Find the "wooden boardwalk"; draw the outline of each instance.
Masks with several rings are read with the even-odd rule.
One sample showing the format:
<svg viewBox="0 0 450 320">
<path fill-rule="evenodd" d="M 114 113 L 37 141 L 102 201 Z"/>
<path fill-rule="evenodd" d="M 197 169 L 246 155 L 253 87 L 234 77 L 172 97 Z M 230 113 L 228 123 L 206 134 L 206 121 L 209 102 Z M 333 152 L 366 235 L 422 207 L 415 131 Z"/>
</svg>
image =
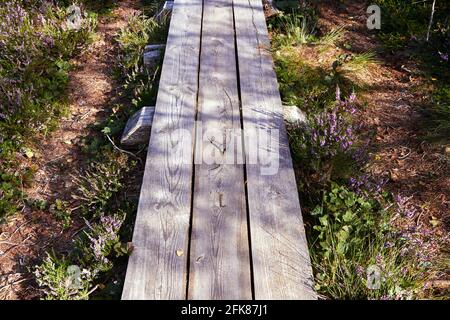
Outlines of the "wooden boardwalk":
<svg viewBox="0 0 450 320">
<path fill-rule="evenodd" d="M 175 0 L 150 139 L 145 171 L 133 237 L 134 251 L 130 256 L 122 299 L 315 299 L 310 262 L 295 179 L 282 112 L 282 106 L 270 51 L 270 45 L 261 0 Z"/>
</svg>

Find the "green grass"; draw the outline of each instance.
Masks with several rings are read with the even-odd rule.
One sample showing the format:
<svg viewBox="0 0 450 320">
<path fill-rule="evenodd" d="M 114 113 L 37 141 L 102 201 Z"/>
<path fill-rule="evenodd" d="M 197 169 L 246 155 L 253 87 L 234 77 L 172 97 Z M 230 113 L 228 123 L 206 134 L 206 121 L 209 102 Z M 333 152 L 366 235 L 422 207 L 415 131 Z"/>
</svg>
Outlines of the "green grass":
<svg viewBox="0 0 450 320">
<path fill-rule="evenodd" d="M 331 190 L 324 193 L 322 203 L 317 205 L 312 212 L 313 217 L 317 218 L 319 223 L 314 226 L 315 234 L 312 238 L 311 249 L 314 268 L 316 272 L 316 289 L 328 297 L 335 299 L 412 299 L 425 281 L 421 275 L 421 270 L 414 256 L 402 240 L 395 236 L 395 230 L 391 226 L 391 221 L 394 212 L 383 198 L 375 199 L 372 194 L 359 195 L 338 184 L 331 183 Z M 381 271 L 380 286 L 376 290 L 368 288 L 368 270 L 375 267 Z"/>
<path fill-rule="evenodd" d="M 272 33 L 273 54 L 283 103 L 297 106 L 307 113 L 308 128 L 289 128 L 288 134 L 306 223 L 312 261 L 315 278 L 316 289 L 322 297 L 334 299 L 411 299 L 417 297 L 424 280 L 421 274 L 425 269 L 417 263 L 414 252 L 408 242 L 398 236 L 398 231 L 392 225 L 392 220 L 396 212 L 394 203 L 388 193 L 380 191 L 375 182 L 365 181 L 355 186 L 348 182 L 364 176 L 364 162 L 356 156 L 363 149 L 357 135 L 352 134 L 354 120 L 349 108 L 356 107 L 349 97 L 355 90 L 357 95 L 365 90 L 369 83 L 372 67 L 378 63 L 373 52 L 349 53 L 338 46 L 343 38 L 344 28 L 337 28 L 319 37 L 304 17 L 308 16 L 311 21 L 316 21 L 310 9 L 305 12 L 293 11 L 269 21 L 269 29 Z M 382 275 L 379 290 L 368 289 L 368 274 L 371 268 L 378 268 Z M 351 147 L 342 147 L 342 140 L 352 141 Z M 337 85 L 340 89 L 340 97 L 337 101 Z"/>
<path fill-rule="evenodd" d="M 343 58 L 345 60 L 342 64 L 340 69 L 344 72 L 347 73 L 368 72 L 371 64 L 376 64 L 375 53 L 368 51 L 370 52 L 366 52 L 358 54 L 354 54 L 347 56 Z"/>
<path fill-rule="evenodd" d="M 157 21 L 153 18 L 148 18 L 143 15 L 134 15 L 129 21 L 128 26 L 120 31 L 117 38 L 121 53 L 119 59 L 119 72 L 125 79 L 125 90 L 133 95 L 133 102 L 135 108 L 147 105 L 153 105 L 155 102 L 157 87 L 154 80 L 159 77 L 160 69 L 150 70 L 143 68 L 142 59 L 145 45 L 150 44 L 159 44 L 164 43 L 167 36 L 169 21 Z"/>
<path fill-rule="evenodd" d="M 272 41 L 274 49 L 285 46 L 297 46 L 308 43 L 314 40 L 315 38 L 316 21 L 313 16 L 306 12 L 300 12 L 294 9 L 292 12 L 275 16 L 269 21 L 269 29 L 274 32 L 272 34 L 273 38 Z M 277 32 L 281 30 L 284 32 Z"/>
<path fill-rule="evenodd" d="M 331 46 L 337 46 L 338 44 L 343 38 L 345 34 L 345 30 L 343 26 L 339 26 L 339 27 L 334 28 L 323 36 L 321 36 L 318 42 L 321 45 L 325 46 L 325 50 L 326 49 Z"/>
<path fill-rule="evenodd" d="M 426 128 L 428 131 L 426 138 L 429 140 L 446 144 L 450 143 L 450 85 L 441 85 L 434 88 L 431 98 L 430 104 L 422 109 L 423 114 L 427 120 L 425 124 Z"/>
</svg>

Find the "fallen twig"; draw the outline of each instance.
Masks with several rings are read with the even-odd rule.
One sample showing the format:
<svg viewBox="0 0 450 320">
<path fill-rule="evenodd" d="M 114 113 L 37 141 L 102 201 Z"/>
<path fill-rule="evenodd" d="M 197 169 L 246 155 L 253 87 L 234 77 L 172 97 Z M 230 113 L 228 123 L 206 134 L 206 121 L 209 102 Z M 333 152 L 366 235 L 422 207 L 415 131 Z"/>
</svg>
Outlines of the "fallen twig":
<svg viewBox="0 0 450 320">
<path fill-rule="evenodd" d="M 29 223 L 30 223 L 29 219 L 28 221 L 26 221 L 20 225 L 9 235 L 7 239 L 9 240 L 20 228 L 28 224 Z"/>
<path fill-rule="evenodd" d="M 142 160 L 137 156 L 133 153 L 122 149 L 116 146 L 116 145 L 113 140 L 112 140 L 108 134 L 106 134 L 106 136 L 111 143 L 115 149 L 121 152 L 129 155 L 136 159 L 142 164 Z"/>
<path fill-rule="evenodd" d="M 6 288 L 10 287 L 14 285 L 16 285 L 25 281 L 28 281 L 33 279 L 31 278 L 22 278 L 24 279 L 17 280 L 13 282 L 9 283 L 5 284 L 7 285 L 0 286 L 0 290 L 2 290 Z"/>
<path fill-rule="evenodd" d="M 432 9 L 429 23 L 426 39 L 427 43 L 429 40 L 430 34 L 433 21 L 433 19 L 435 11 L 435 6 L 436 0 L 433 0 L 432 7 Z"/>
</svg>

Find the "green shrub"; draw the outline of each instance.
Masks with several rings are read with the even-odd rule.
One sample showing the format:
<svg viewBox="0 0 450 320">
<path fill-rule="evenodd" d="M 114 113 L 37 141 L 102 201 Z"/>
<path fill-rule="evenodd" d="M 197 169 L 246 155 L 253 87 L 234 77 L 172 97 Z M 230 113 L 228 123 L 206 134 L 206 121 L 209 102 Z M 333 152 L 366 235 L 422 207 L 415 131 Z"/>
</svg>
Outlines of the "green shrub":
<svg viewBox="0 0 450 320">
<path fill-rule="evenodd" d="M 334 100 L 334 93 L 332 87 L 334 85 L 327 80 L 328 71 L 320 67 L 312 66 L 302 59 L 295 50 L 286 51 L 280 52 L 275 52 L 274 58 L 275 62 L 275 69 L 277 73 L 280 88 L 280 92 L 284 102 L 289 105 L 294 105 L 301 106 L 302 110 L 311 113 L 318 110 L 322 110 Z"/>
<path fill-rule="evenodd" d="M 153 18 L 149 18 L 141 14 L 135 14 L 129 20 L 127 26 L 121 29 L 117 37 L 117 41 L 120 47 L 121 54 L 120 56 L 121 66 L 126 74 L 130 70 L 141 64 L 144 47 L 149 44 L 157 44 L 162 42 L 166 37 L 168 22 L 160 23 Z"/>
<path fill-rule="evenodd" d="M 392 223 L 393 211 L 388 192 L 383 192 L 384 181 L 378 181 L 364 170 L 367 157 L 367 145 L 359 141 L 358 126 L 354 123 L 358 109 L 355 90 L 365 91 L 371 67 L 376 62 L 374 53 L 348 53 L 352 45 L 344 45 L 346 51 L 336 48 L 342 38 L 343 32 L 341 27 L 317 38 L 307 18 L 312 10 L 304 10 L 302 15 L 296 16 L 291 13 L 269 21 L 269 28 L 272 32 L 275 66 L 283 102 L 300 107 L 307 115 L 307 124 L 298 128 L 288 126 L 288 132 L 306 225 L 312 227 L 307 230 L 317 292 L 323 297 L 337 299 L 409 299 L 417 297 L 424 280 L 425 269 L 418 261 L 415 247 L 406 241 Z M 371 281 L 373 272 L 380 272 L 380 287 L 375 289 Z"/>
<path fill-rule="evenodd" d="M 49 211 L 59 220 L 63 222 L 63 226 L 64 228 L 68 228 L 71 224 L 72 220 L 71 215 L 71 211 L 68 206 L 68 203 L 59 199 L 56 199 L 54 203 L 49 206 Z"/>
<path fill-rule="evenodd" d="M 82 177 L 74 177 L 78 187 L 77 192 L 73 195 L 85 217 L 90 220 L 86 222 L 87 228 L 75 239 L 75 249 L 62 259 L 56 260 L 51 264 L 46 261 L 40 266 L 36 266 L 37 270 L 48 269 L 47 273 L 54 274 L 58 272 L 63 274 L 69 264 L 77 265 L 82 269 L 89 270 L 90 278 L 84 282 L 80 290 L 70 297 L 87 299 L 96 289 L 105 285 L 106 295 L 116 295 L 119 289 L 117 284 L 111 284 L 117 276 L 119 258 L 130 253 L 131 246 L 123 242 L 123 238 L 130 237 L 131 227 L 128 223 L 124 229 L 125 218 L 132 220 L 135 208 L 126 198 L 125 190 L 127 173 L 136 165 L 136 161 L 130 161 L 128 155 L 111 144 L 121 133 L 128 117 L 141 103 L 151 103 L 156 97 L 156 90 L 158 82 L 158 70 L 144 70 L 141 56 L 145 45 L 153 39 L 163 42 L 166 28 L 156 24 L 155 20 L 139 15 L 131 18 L 129 26 L 122 29 L 117 36 L 120 52 L 118 59 L 120 74 L 123 85 L 120 95 L 124 102 L 126 97 L 129 102 L 134 104 L 134 108 L 130 108 L 129 103 L 118 103 L 111 108 L 110 113 L 103 122 L 94 126 L 99 135 L 88 144 L 85 140 L 84 151 L 88 153 L 92 160 Z M 50 288 L 60 288 L 64 276 L 54 277 L 49 281 L 40 281 L 43 272 L 36 274 L 39 283 L 45 290 L 47 298 L 64 299 L 67 295 L 64 290 L 56 291 Z"/>
<path fill-rule="evenodd" d="M 23 197 L 23 193 L 21 190 L 21 182 L 20 178 L 15 174 L 3 172 L 0 172 L 0 224 L 8 216 L 16 212 L 18 204 Z"/>
<path fill-rule="evenodd" d="M 76 244 L 78 258 L 82 265 L 88 266 L 97 273 L 106 272 L 112 269 L 113 265 L 110 257 L 117 257 L 128 253 L 127 247 L 121 244 L 119 233 L 121 227 L 125 219 L 125 212 L 119 212 L 112 215 L 100 215 L 98 222 L 92 225 L 88 223 L 88 231 L 85 231 L 83 236 L 77 239 Z"/>
<path fill-rule="evenodd" d="M 67 113 L 67 104 L 65 94 L 70 66 L 69 60 L 83 49 L 90 41 L 98 19 L 95 14 L 83 12 L 84 18 L 81 26 L 78 30 L 66 28 L 67 13 L 64 7 L 58 7 L 50 2 L 6 0 L 0 8 L 0 166 L 0 220 L 15 212 L 21 201 L 23 188 L 30 186 L 32 175 L 29 168 L 22 169 L 16 164 L 21 162 L 21 153 L 29 158 L 33 151 L 22 152 L 28 140 L 36 134 L 45 134 L 57 127 L 59 119 Z"/>
<path fill-rule="evenodd" d="M 83 213 L 91 217 L 97 217 L 104 212 L 108 210 L 110 203 L 114 196 L 121 188 L 124 175 L 128 170 L 128 157 L 122 153 L 118 152 L 104 152 L 104 157 L 103 161 L 98 161 L 92 162 L 82 177 L 73 177 L 78 185 L 78 192 L 72 196 L 73 198 L 80 201 Z"/>
<path fill-rule="evenodd" d="M 450 78 L 449 67 L 450 41 L 450 29 L 448 15 L 450 7 L 448 1 L 436 1 L 435 11 L 430 33 L 429 41 L 425 41 L 430 20 L 432 1 L 381 0 L 375 2 L 380 5 L 383 13 L 382 28 L 378 34 L 386 49 L 407 51 L 408 56 L 416 62 L 420 75 L 424 76 L 429 80 L 428 87 L 424 90 L 420 88 L 416 89 L 423 91 L 426 96 L 430 97 L 429 101 L 422 106 L 422 111 L 430 121 L 423 122 L 423 126 L 427 133 L 427 139 L 448 143 L 450 134 L 450 122 L 449 118 L 450 112 L 449 82 Z"/>
<path fill-rule="evenodd" d="M 145 15 L 139 14 L 131 17 L 128 23 L 127 27 L 121 29 L 116 39 L 122 53 L 119 56 L 119 66 L 120 72 L 124 77 L 124 90 L 131 95 L 135 109 L 130 110 L 131 113 L 139 107 L 146 105 L 154 105 L 156 97 L 157 83 L 156 79 L 158 79 L 160 72 L 158 66 L 154 71 L 143 67 L 143 55 L 144 49 L 147 44 L 159 44 L 164 43 L 167 36 L 168 28 L 168 21 L 157 22 L 156 19 L 146 17 Z"/>
<path fill-rule="evenodd" d="M 419 283 L 419 274 L 421 270 L 415 265 L 414 256 L 409 254 L 403 243 L 394 236 L 394 231 L 390 224 L 391 212 L 382 208 L 386 203 L 379 202 L 374 198 L 356 194 L 345 187 L 332 183 L 331 190 L 323 195 L 322 204 L 316 206 L 311 214 L 319 221 L 314 227 L 316 234 L 311 246 L 312 259 L 315 271 L 316 289 L 321 293 L 329 297 L 337 299 L 410 299 L 414 297 Z M 367 273 L 375 265 L 381 272 L 380 287 L 369 289 Z"/>
<path fill-rule="evenodd" d="M 46 300 L 87 300 L 89 296 L 89 292 L 94 275 L 89 269 L 81 269 L 77 266 L 72 264 L 72 261 L 66 257 L 59 258 L 53 253 L 48 253 L 41 265 L 37 266 L 34 271 L 34 275 L 38 284 L 44 292 Z"/>
<path fill-rule="evenodd" d="M 432 1 L 389 0 L 376 0 L 375 3 L 379 5 L 382 11 L 382 21 L 381 34 L 385 36 L 392 35 L 397 39 L 394 48 L 399 48 L 409 42 L 411 37 L 420 38 L 424 39 L 426 35 L 430 18 Z M 449 6 L 445 1 L 436 1 L 435 13 L 434 20 L 435 24 L 445 23 L 448 17 L 447 17 Z M 433 28 L 433 31 L 439 32 L 437 29 Z"/>
<path fill-rule="evenodd" d="M 445 85 L 445 84 L 436 87 L 433 92 L 431 99 L 431 104 L 424 108 L 423 108 L 422 112 L 426 115 L 429 120 L 427 124 L 429 130 L 428 139 L 435 140 L 439 140 L 445 143 L 450 142 L 450 85 Z"/>
</svg>

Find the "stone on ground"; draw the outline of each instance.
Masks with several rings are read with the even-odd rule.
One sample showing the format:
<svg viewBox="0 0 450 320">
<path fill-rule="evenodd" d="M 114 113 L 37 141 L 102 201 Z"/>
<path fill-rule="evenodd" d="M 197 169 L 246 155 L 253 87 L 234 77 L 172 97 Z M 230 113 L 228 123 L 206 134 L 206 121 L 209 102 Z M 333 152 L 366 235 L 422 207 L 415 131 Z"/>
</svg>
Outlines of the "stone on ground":
<svg viewBox="0 0 450 320">
<path fill-rule="evenodd" d="M 158 44 L 159 45 L 147 45 L 144 49 L 143 57 L 144 65 L 147 69 L 151 69 L 155 68 L 159 61 L 160 61 L 162 53 L 166 45 L 162 45 Z"/>
<path fill-rule="evenodd" d="M 154 114 L 155 107 L 151 106 L 152 107 L 143 107 L 139 110 L 129 119 L 123 132 L 121 140 L 121 144 L 127 146 L 135 146 L 141 144 L 148 143 L 150 135 L 152 122 Z"/>
<path fill-rule="evenodd" d="M 284 119 L 289 126 L 292 126 L 296 128 L 301 127 L 307 127 L 308 123 L 306 113 L 304 113 L 301 109 L 296 106 L 283 106 L 283 113 Z"/>
</svg>

